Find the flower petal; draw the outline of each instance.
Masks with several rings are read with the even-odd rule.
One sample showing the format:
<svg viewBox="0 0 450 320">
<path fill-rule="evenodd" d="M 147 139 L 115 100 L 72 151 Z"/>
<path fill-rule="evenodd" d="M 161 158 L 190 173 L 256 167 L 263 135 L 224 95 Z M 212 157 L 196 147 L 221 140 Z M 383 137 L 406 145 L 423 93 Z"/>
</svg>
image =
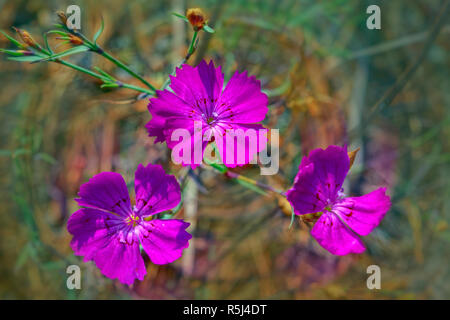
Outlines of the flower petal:
<svg viewBox="0 0 450 320">
<path fill-rule="evenodd" d="M 358 197 L 350 197 L 344 199 L 333 206 L 332 210 L 344 220 L 350 228 L 360 235 L 367 235 L 376 227 L 377 227 L 389 209 L 391 204 L 389 196 L 386 195 L 386 188 L 380 188 L 368 194 Z"/>
<path fill-rule="evenodd" d="M 156 116 L 152 116 L 152 118 L 145 126 L 147 130 L 150 137 L 154 136 L 155 138 L 156 136 L 155 143 L 156 143 L 165 141 L 165 138 L 164 131 L 166 127 L 166 121 L 164 118 Z"/>
<path fill-rule="evenodd" d="M 292 205 L 295 214 L 300 215 L 323 211 L 327 204 L 326 199 L 321 193 L 321 190 L 319 184 L 320 182 L 314 174 L 314 164 L 307 165 L 301 165 L 296 177 L 293 187 L 286 192 L 287 199 Z"/>
<path fill-rule="evenodd" d="M 224 165 L 231 168 L 245 165 L 251 162 L 257 154 L 267 146 L 267 130 L 261 124 L 232 124 L 232 133 L 229 131 L 216 130 L 214 134 L 215 141 L 220 154 L 221 159 Z"/>
<path fill-rule="evenodd" d="M 126 240 L 122 240 L 121 237 L 117 235 L 110 240 L 106 246 L 98 250 L 93 259 L 97 266 L 106 277 L 113 279 L 117 279 L 122 283 L 132 285 L 135 279 L 142 280 L 146 274 L 146 270 L 143 259 L 140 253 L 139 242 L 138 238 L 135 234 L 130 232 L 126 236 Z"/>
<path fill-rule="evenodd" d="M 219 65 L 216 69 L 212 60 L 207 64 L 203 59 L 195 68 L 187 64 L 182 65 L 181 68 L 176 68 L 176 76 L 170 76 L 171 82 L 170 86 L 174 93 L 187 103 L 191 105 L 195 105 L 198 102 L 206 100 L 210 106 L 219 98 L 223 88 L 223 84 L 224 76 Z"/>
<path fill-rule="evenodd" d="M 336 201 L 338 193 L 342 187 L 343 182 L 349 169 L 349 159 L 346 149 L 338 146 L 330 146 L 326 149 L 316 149 L 310 152 L 309 156 L 302 159 L 301 163 L 292 188 L 287 191 L 287 198 L 293 206 L 295 214 L 305 214 L 319 212 L 329 205 Z"/>
<path fill-rule="evenodd" d="M 142 245 L 151 260 L 154 264 L 165 264 L 173 262 L 182 256 L 182 250 L 189 246 L 189 241 L 192 237 L 189 233 L 184 230 L 191 224 L 176 219 L 164 220 L 154 219 L 154 220 L 141 222 L 141 228 L 139 236 Z"/>
<path fill-rule="evenodd" d="M 77 256 L 84 256 L 84 262 L 93 260 L 100 269 L 104 275 L 112 279 L 118 278 L 120 282 L 127 284 L 132 284 L 136 278 L 142 280 L 146 273 L 144 263 L 139 251 L 139 244 L 137 236 L 127 230 L 126 225 L 121 218 L 117 217 L 112 214 L 94 209 L 86 208 L 82 208 L 70 216 L 68 223 L 68 230 L 73 236 L 71 246 Z"/>
<path fill-rule="evenodd" d="M 232 123 L 254 123 L 263 121 L 268 111 L 268 96 L 261 91 L 261 83 L 254 76 L 248 77 L 247 70 L 240 74 L 237 70 L 227 84 L 216 106 L 216 112 L 219 114 L 222 121 L 226 120 Z"/>
<path fill-rule="evenodd" d="M 131 205 L 127 187 L 123 178 L 120 174 L 112 172 L 103 172 L 94 176 L 86 183 L 81 186 L 78 194 L 79 198 L 75 199 L 79 205 L 113 212 L 126 217 L 131 211 Z"/>
<path fill-rule="evenodd" d="M 351 253 L 361 253 L 365 251 L 365 247 L 364 245 L 357 235 L 356 235 L 343 224 L 335 214 L 331 213 L 324 213 L 315 224 L 311 231 L 311 235 L 315 238 L 320 245 L 334 255 L 345 255 Z"/>
<path fill-rule="evenodd" d="M 82 208 L 71 215 L 68 221 L 67 226 L 69 233 L 73 235 L 71 246 L 77 256 L 84 256 L 84 261 L 88 261 L 92 259 L 98 249 L 104 247 L 116 233 L 123 228 L 123 220 L 109 213 L 95 209 L 86 208 Z"/>
<path fill-rule="evenodd" d="M 166 174 L 162 166 L 158 165 L 149 164 L 145 167 L 140 163 L 135 173 L 136 210 L 141 217 L 150 215 L 174 208 L 180 202 L 181 198 L 180 186 L 174 176 Z"/>
</svg>

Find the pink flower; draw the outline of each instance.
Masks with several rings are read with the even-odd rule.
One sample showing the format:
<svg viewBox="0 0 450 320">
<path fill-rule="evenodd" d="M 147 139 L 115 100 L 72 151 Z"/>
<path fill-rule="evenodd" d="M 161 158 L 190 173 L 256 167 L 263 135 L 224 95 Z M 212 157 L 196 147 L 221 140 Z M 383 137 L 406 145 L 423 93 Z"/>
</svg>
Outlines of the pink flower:
<svg viewBox="0 0 450 320">
<path fill-rule="evenodd" d="M 248 77 L 246 71 L 240 74 L 237 70 L 223 89 L 224 77 L 220 66 L 216 68 L 212 61 L 208 64 L 203 60 L 196 68 L 185 64 L 176 70 L 176 76 L 170 76 L 171 81 L 170 90 L 157 91 L 157 97 L 151 99 L 148 108 L 153 117 L 146 126 L 150 136 L 156 136 L 155 142 L 166 142 L 169 148 L 173 149 L 180 141 L 172 141 L 171 137 L 175 130 L 182 128 L 190 132 L 191 138 L 187 143 L 192 154 L 191 161 L 183 162 L 184 166 L 188 164 L 195 168 L 203 158 L 203 153 L 208 143 L 214 137 L 215 141 L 224 164 L 230 167 L 249 163 L 255 154 L 263 149 L 266 137 L 250 136 L 254 131 L 265 130 L 262 125 L 255 123 L 263 121 L 268 110 L 267 106 L 268 102 L 267 96 L 261 92 L 261 84 L 254 76 Z M 226 140 L 227 130 L 236 130 L 242 130 L 243 135 L 248 134 L 240 143 L 237 139 L 231 140 Z M 201 153 L 198 157 L 194 156 L 195 149 L 193 145 L 198 145 Z M 195 135 L 196 123 L 201 125 L 201 134 Z"/>
<path fill-rule="evenodd" d="M 132 207 L 126 184 L 121 175 L 113 172 L 103 172 L 95 176 L 81 186 L 78 199 L 75 199 L 82 208 L 75 212 L 69 219 L 67 229 L 73 236 L 71 246 L 76 255 L 84 256 L 84 262 L 93 260 L 104 275 L 112 279 L 116 278 L 122 283 L 131 285 L 135 279 L 143 280 L 146 270 L 140 251 L 140 244 L 154 264 L 165 264 L 170 263 L 181 257 L 183 249 L 188 247 L 191 235 L 184 230 L 190 225 L 180 220 L 162 220 L 158 219 L 148 220 L 153 215 L 174 208 L 180 201 L 180 188 L 174 176 L 167 175 L 161 166 L 150 164 L 146 167 L 139 165 L 135 173 L 135 183 L 136 205 Z"/>
<path fill-rule="evenodd" d="M 330 146 L 326 149 L 316 149 L 310 152 L 309 156 L 302 159 L 293 187 L 287 191 L 287 197 L 297 215 L 312 214 L 315 218 L 319 217 L 310 234 L 317 240 L 320 245 L 333 254 L 338 255 L 345 255 L 351 253 L 361 253 L 365 251 L 365 246 L 357 235 L 367 236 L 381 221 L 390 207 L 390 198 L 385 194 L 386 188 L 380 188 L 360 197 L 344 197 L 342 185 L 350 167 L 349 159 L 346 148 L 335 146 Z"/>
</svg>

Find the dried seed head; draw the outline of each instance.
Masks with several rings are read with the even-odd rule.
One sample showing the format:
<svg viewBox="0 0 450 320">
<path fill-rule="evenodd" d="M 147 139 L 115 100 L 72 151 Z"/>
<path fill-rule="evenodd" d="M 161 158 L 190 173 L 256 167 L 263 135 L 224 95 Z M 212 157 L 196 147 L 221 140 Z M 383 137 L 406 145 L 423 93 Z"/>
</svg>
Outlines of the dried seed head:
<svg viewBox="0 0 450 320">
<path fill-rule="evenodd" d="M 67 18 L 66 14 L 62 11 L 57 11 L 56 13 L 58 16 L 63 25 L 66 26 L 67 22 Z"/>
<path fill-rule="evenodd" d="M 195 31 L 201 30 L 205 24 L 206 20 L 204 12 L 199 8 L 191 8 L 187 10 L 186 16 L 190 23 L 193 27 Z"/>
</svg>

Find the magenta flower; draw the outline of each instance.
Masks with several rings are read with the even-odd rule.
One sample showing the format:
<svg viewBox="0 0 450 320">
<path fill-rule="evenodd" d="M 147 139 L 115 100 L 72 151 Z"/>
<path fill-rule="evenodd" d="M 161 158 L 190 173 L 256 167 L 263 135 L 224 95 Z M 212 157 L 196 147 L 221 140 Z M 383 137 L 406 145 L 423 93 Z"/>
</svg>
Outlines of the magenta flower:
<svg viewBox="0 0 450 320">
<path fill-rule="evenodd" d="M 361 253 L 365 251 L 365 246 L 357 235 L 367 236 L 381 221 L 390 207 L 390 198 L 385 194 L 386 188 L 380 188 L 360 197 L 344 197 L 342 185 L 350 167 L 350 161 L 346 149 L 338 146 L 330 146 L 326 149 L 316 149 L 310 152 L 309 156 L 302 159 L 293 187 L 287 191 L 287 198 L 293 207 L 295 214 L 300 215 L 311 214 L 315 218 L 319 217 L 311 231 L 311 235 L 317 240 L 320 245 L 333 254 L 338 255 L 345 255 L 351 253 Z"/>
<path fill-rule="evenodd" d="M 255 154 L 263 149 L 266 136 L 251 135 L 255 132 L 266 132 L 262 125 L 255 123 L 263 121 L 268 110 L 267 106 L 268 102 L 267 96 L 261 92 L 261 84 L 254 76 L 248 77 L 246 71 L 240 74 L 237 70 L 223 89 L 224 77 L 220 66 L 216 68 L 212 61 L 208 64 L 203 60 L 196 68 L 186 64 L 176 70 L 176 76 L 170 76 L 171 83 L 170 87 L 172 91 L 166 90 L 157 92 L 157 97 L 151 99 L 148 108 L 153 117 L 146 126 L 150 136 L 156 136 L 155 142 L 166 142 L 169 148 L 173 149 L 180 141 L 172 141 L 171 137 L 176 129 L 186 129 L 190 134 L 190 139 L 186 143 L 190 150 L 189 160 L 181 162 L 185 165 L 195 166 L 200 164 L 203 157 L 203 153 L 208 143 L 214 137 L 223 162 L 227 166 L 232 167 L 249 163 Z M 245 136 L 243 140 L 225 140 L 227 130 L 241 131 L 241 135 Z M 196 124 L 201 124 L 200 134 L 195 135 Z M 201 155 L 195 155 L 195 144 L 199 147 Z"/>
<path fill-rule="evenodd" d="M 112 279 L 116 278 L 122 283 L 131 285 L 135 279 L 143 280 L 146 270 L 140 251 L 140 244 L 154 264 L 165 264 L 170 263 L 181 257 L 183 249 L 188 247 L 191 235 L 184 230 L 190 225 L 180 219 L 162 220 L 158 219 L 148 220 L 149 216 L 174 208 L 180 201 L 180 188 L 174 176 L 167 175 L 161 166 L 150 164 L 146 167 L 139 165 L 135 173 L 135 183 L 136 205 L 132 207 L 126 184 L 121 175 L 113 172 L 103 172 L 95 176 L 81 186 L 78 199 L 75 199 L 82 208 L 72 214 L 68 222 L 68 230 L 73 236 L 71 246 L 76 255 L 84 256 L 84 262 L 93 260 L 104 275 Z"/>
</svg>

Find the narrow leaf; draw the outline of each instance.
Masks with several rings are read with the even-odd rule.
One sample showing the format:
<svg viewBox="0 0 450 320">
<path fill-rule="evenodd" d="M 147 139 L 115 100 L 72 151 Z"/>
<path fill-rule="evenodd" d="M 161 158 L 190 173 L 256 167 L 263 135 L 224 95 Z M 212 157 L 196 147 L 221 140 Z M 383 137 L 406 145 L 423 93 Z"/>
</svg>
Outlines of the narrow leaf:
<svg viewBox="0 0 450 320">
<path fill-rule="evenodd" d="M 184 21 L 189 22 L 189 21 L 186 16 L 173 12 L 172 11 L 172 15 L 173 15 L 184 20 Z"/>
<path fill-rule="evenodd" d="M 94 44 L 98 43 L 97 42 L 97 40 L 102 33 L 104 29 L 104 22 L 103 17 L 101 21 L 101 26 L 99 30 L 98 30 L 94 36 L 93 41 L 94 39 Z"/>
<path fill-rule="evenodd" d="M 81 45 L 69 49 L 65 51 L 50 56 L 46 58 L 41 60 L 42 61 L 46 61 L 60 58 L 78 53 L 85 52 L 91 50 L 87 46 Z"/>
<path fill-rule="evenodd" d="M 48 34 L 46 33 L 43 35 L 45 46 L 48 52 L 53 55 L 54 53 L 49 45 L 48 40 Z"/>
<path fill-rule="evenodd" d="M 0 34 L 1 32 L 4 36 L 18 47 L 22 49 L 26 48 L 25 47 L 25 46 L 15 39 L 7 34 L 7 33 L 2 30 L 0 30 Z"/>
<path fill-rule="evenodd" d="M 37 56 L 23 56 L 19 57 L 8 57 L 9 60 L 21 62 L 36 62 L 42 59 L 41 57 Z"/>
<path fill-rule="evenodd" d="M 66 36 L 68 35 L 67 32 L 65 32 L 57 30 L 51 30 L 46 33 L 48 34 L 57 34 L 62 36 Z"/>
<path fill-rule="evenodd" d="M 104 76 L 113 81 L 116 81 L 116 79 L 104 71 L 100 68 L 96 66 L 93 68 L 96 70 Z"/>
<path fill-rule="evenodd" d="M 262 189 L 244 180 L 236 179 L 234 180 L 243 186 L 258 193 L 262 195 L 266 195 L 266 192 Z"/>
<path fill-rule="evenodd" d="M 209 26 L 208 25 L 204 25 L 203 28 L 203 30 L 209 33 L 215 33 L 215 30 Z"/>
</svg>

